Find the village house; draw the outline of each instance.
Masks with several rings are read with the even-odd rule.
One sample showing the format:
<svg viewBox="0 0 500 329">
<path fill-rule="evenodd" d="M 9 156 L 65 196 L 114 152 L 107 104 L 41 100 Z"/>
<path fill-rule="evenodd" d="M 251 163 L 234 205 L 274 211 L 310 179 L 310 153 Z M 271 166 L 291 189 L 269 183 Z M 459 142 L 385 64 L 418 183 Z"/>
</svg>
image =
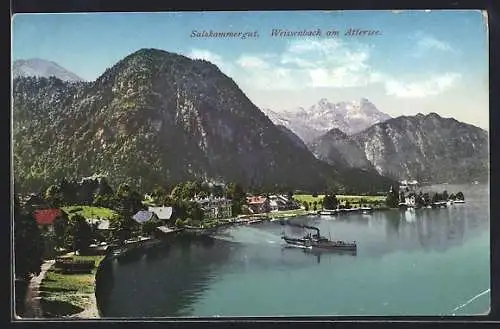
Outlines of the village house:
<svg viewBox="0 0 500 329">
<path fill-rule="evenodd" d="M 412 193 L 406 196 L 405 197 L 405 202 L 406 206 L 411 207 L 415 207 L 416 205 L 416 199 L 415 194 Z"/>
<path fill-rule="evenodd" d="M 33 215 L 41 231 L 44 238 L 44 253 L 45 257 L 50 257 L 55 255 L 55 236 L 56 226 L 60 225 L 64 227 L 68 224 L 68 214 L 62 210 L 57 208 L 51 208 L 47 209 L 38 209 L 33 212 Z"/>
<path fill-rule="evenodd" d="M 270 205 L 270 201 L 267 197 L 261 196 L 249 196 L 251 197 L 247 197 L 247 204 L 249 208 L 249 211 L 254 214 L 259 213 L 265 213 L 270 211 L 271 210 Z"/>
<path fill-rule="evenodd" d="M 149 211 L 155 214 L 157 218 L 165 223 L 168 223 L 170 220 L 172 216 L 173 212 L 173 208 L 171 207 L 150 207 L 152 206 L 148 207 L 148 211 Z"/>
<path fill-rule="evenodd" d="M 139 210 L 137 213 L 132 216 L 132 220 L 133 218 L 137 223 L 141 224 L 148 221 L 152 219 L 155 215 L 153 212 L 145 210 Z"/>
<path fill-rule="evenodd" d="M 269 198 L 268 196 L 269 200 L 270 211 L 278 211 L 295 209 L 299 209 L 301 207 L 293 201 L 295 200 L 289 200 L 288 196 L 282 195 L 270 195 Z"/>
<path fill-rule="evenodd" d="M 232 201 L 223 197 L 214 197 L 212 194 L 210 197 L 202 198 L 195 196 L 191 201 L 199 204 L 203 212 L 203 219 L 217 219 L 232 218 Z"/>
<path fill-rule="evenodd" d="M 415 191 L 418 186 L 418 181 L 414 180 L 404 180 L 400 182 L 399 190 L 402 191 L 406 192 Z"/>
<path fill-rule="evenodd" d="M 96 225 L 96 229 L 102 231 L 106 231 L 110 230 L 110 221 L 108 220 L 97 218 L 88 218 L 86 221 L 91 225 Z"/>
</svg>

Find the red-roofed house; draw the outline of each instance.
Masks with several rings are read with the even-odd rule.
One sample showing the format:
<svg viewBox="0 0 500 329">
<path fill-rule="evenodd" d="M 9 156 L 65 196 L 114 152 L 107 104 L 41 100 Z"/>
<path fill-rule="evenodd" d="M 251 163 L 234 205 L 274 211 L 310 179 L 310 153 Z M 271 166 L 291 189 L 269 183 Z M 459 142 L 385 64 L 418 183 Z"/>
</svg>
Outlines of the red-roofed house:
<svg viewBox="0 0 500 329">
<path fill-rule="evenodd" d="M 67 225 L 68 221 L 68 217 L 67 213 L 60 209 L 56 208 L 50 208 L 48 209 L 39 209 L 34 211 L 33 215 L 44 237 L 45 253 L 45 257 L 50 257 L 54 256 L 55 246 L 56 248 L 55 234 L 57 230 L 56 227 L 63 227 Z"/>
<path fill-rule="evenodd" d="M 53 231 L 53 225 L 57 217 L 63 217 L 63 211 L 61 211 L 61 209 L 54 208 L 52 209 L 39 209 L 34 211 L 33 214 L 39 227 L 48 231 Z"/>
<path fill-rule="evenodd" d="M 252 213 L 262 213 L 269 212 L 270 210 L 270 205 L 269 200 L 267 197 L 259 196 L 250 196 L 252 197 L 247 197 L 247 202 L 249 209 Z"/>
</svg>

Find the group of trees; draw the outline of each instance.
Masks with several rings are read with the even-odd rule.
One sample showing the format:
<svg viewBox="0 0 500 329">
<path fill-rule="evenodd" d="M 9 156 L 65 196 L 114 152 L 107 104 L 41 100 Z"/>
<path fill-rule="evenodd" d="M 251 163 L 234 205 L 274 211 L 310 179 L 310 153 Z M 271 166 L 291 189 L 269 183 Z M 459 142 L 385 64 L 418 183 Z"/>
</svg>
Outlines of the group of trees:
<svg viewBox="0 0 500 329">
<path fill-rule="evenodd" d="M 133 215 L 140 210 L 145 210 L 148 205 L 161 206 L 170 206 L 174 209 L 170 223 L 180 226 L 195 224 L 199 224 L 204 221 L 203 211 L 198 203 L 192 200 L 194 197 L 203 198 L 210 196 L 219 197 L 226 197 L 232 200 L 232 212 L 235 216 L 242 213 L 243 207 L 246 203 L 246 194 L 241 185 L 236 183 L 231 183 L 226 186 L 222 185 L 212 184 L 198 180 L 182 182 L 169 189 L 158 185 L 150 194 L 149 204 L 145 205 L 143 195 L 126 183 L 121 183 L 115 191 L 104 177 L 84 180 L 80 182 L 63 179 L 57 184 L 52 185 L 47 188 L 43 196 L 49 205 L 56 208 L 73 205 L 90 205 L 114 209 L 118 215 L 110 221 L 113 233 L 113 237 L 122 241 L 140 233 L 151 234 L 156 227 L 165 223 L 156 219 L 140 224 L 133 220 Z M 58 225 L 53 239 L 58 247 L 83 246 L 90 240 L 97 230 L 92 228 L 84 219 L 74 215 L 68 226 Z"/>
<path fill-rule="evenodd" d="M 79 205 L 90 205 L 96 202 L 101 202 L 109 196 L 113 195 L 113 190 L 104 176 L 100 178 L 88 179 L 78 182 L 75 180 L 68 180 L 64 178 L 60 180 L 58 184 L 54 184 L 46 188 L 44 198 L 54 207 L 61 207 L 61 206 L 78 204 Z"/>
<path fill-rule="evenodd" d="M 460 191 L 455 194 L 449 194 L 446 190 L 441 193 L 437 192 L 431 195 L 428 193 L 423 193 L 421 190 L 419 193 L 411 192 L 406 195 L 404 191 L 400 191 L 397 187 L 393 186 L 387 195 L 386 200 L 386 205 L 392 208 L 398 207 L 400 202 L 404 203 L 407 197 L 415 197 L 415 205 L 418 207 L 428 206 L 435 202 L 439 202 L 451 200 L 464 200 L 464 194 Z"/>
<path fill-rule="evenodd" d="M 24 211 L 21 207 L 20 202 L 17 196 L 14 196 L 14 252 L 15 250 L 14 269 L 16 278 L 28 280 L 32 274 L 39 274 L 43 260 L 43 256 L 44 246 L 41 234 L 35 219 L 32 215 Z"/>
<path fill-rule="evenodd" d="M 464 196 L 462 192 L 460 191 L 455 194 L 448 194 L 448 192 L 446 190 L 441 193 L 435 193 L 432 198 L 432 202 L 449 201 L 449 200 L 453 201 L 458 200 L 464 200 Z"/>
<path fill-rule="evenodd" d="M 316 200 L 311 202 L 303 201 L 302 205 L 303 204 L 305 210 L 308 211 L 311 209 L 315 211 L 317 210 L 319 204 Z"/>
<path fill-rule="evenodd" d="M 16 277 L 26 280 L 33 274 L 37 275 L 40 271 L 41 265 L 43 261 L 45 249 L 47 244 L 73 251 L 85 250 L 91 244 L 96 230 L 88 224 L 84 217 L 76 214 L 70 219 L 63 216 L 57 217 L 53 223 L 53 231 L 46 231 L 40 229 L 33 214 L 23 209 L 17 196 L 14 199 L 14 231 L 15 273 Z"/>
</svg>

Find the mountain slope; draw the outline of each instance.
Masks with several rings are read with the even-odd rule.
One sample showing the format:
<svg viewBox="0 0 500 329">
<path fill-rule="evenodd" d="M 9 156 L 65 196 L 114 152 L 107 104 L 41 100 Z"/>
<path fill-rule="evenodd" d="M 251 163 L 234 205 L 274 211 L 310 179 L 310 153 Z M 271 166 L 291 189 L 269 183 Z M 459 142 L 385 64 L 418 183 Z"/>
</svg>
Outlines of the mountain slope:
<svg viewBox="0 0 500 329">
<path fill-rule="evenodd" d="M 298 135 L 307 145 L 331 129 L 336 128 L 349 135 L 359 132 L 377 123 L 384 122 L 392 117 L 380 111 L 365 97 L 358 101 L 333 103 L 330 102 L 326 99 L 322 99 L 316 104 L 307 109 L 299 108 L 292 110 L 277 112 L 267 109 L 263 110 L 275 124 L 283 125 Z"/>
<path fill-rule="evenodd" d="M 67 70 L 54 62 L 36 58 L 32 59 L 24 60 L 18 60 L 14 61 L 12 70 L 14 78 L 19 77 L 35 76 L 42 77 L 47 77 L 53 76 L 64 81 L 83 81 L 83 79 L 79 77 L 75 74 Z"/>
<path fill-rule="evenodd" d="M 460 122 L 451 118 L 443 118 L 434 112 L 427 115 L 419 114 L 415 116 L 403 116 L 389 120 L 383 123 L 376 124 L 352 137 L 363 151 L 370 162 L 376 167 L 378 172 L 395 178 L 404 179 L 414 178 L 421 181 L 436 182 L 471 182 L 475 180 L 483 181 L 487 180 L 489 172 L 489 162 L 488 133 L 480 128 Z"/>
<path fill-rule="evenodd" d="M 306 144 L 294 133 L 289 129 L 286 127 L 282 125 L 276 125 L 277 128 L 282 132 L 294 143 L 298 146 L 303 149 L 308 150 L 308 148 Z"/>
<path fill-rule="evenodd" d="M 289 136 L 276 127 L 246 96 L 231 79 L 224 75 L 215 65 L 203 60 L 192 60 L 186 57 L 156 49 L 141 49 L 117 63 L 94 82 L 71 84 L 55 79 L 19 78 L 14 81 L 14 159 L 16 178 L 26 188 L 33 188 L 59 177 L 87 176 L 96 172 L 107 173 L 114 182 L 128 181 L 148 189 L 157 184 L 172 184 L 182 180 L 197 178 L 211 178 L 228 182 L 235 181 L 247 187 L 320 190 L 331 184 L 367 189 L 385 189 L 391 180 L 377 175 L 366 174 L 362 182 L 351 168 L 334 168 L 318 160 L 307 150 L 292 142 Z"/>
<path fill-rule="evenodd" d="M 309 145 L 309 149 L 320 159 L 332 165 L 349 166 L 349 167 L 360 168 L 368 170 L 374 170 L 373 166 L 366 156 L 363 149 L 357 144 L 358 143 L 345 133 L 336 128 L 334 128 L 325 134 L 316 139 Z"/>
</svg>

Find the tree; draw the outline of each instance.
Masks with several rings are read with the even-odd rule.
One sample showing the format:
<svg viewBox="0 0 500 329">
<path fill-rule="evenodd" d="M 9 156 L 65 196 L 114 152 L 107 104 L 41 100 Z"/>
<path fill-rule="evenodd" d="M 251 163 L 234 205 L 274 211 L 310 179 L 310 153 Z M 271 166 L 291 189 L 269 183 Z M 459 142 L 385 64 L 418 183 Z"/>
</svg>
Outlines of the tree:
<svg viewBox="0 0 500 329">
<path fill-rule="evenodd" d="M 167 193 L 165 189 L 161 186 L 156 186 L 153 191 L 151 195 L 152 198 L 154 203 L 159 206 L 162 206 L 167 196 Z"/>
<path fill-rule="evenodd" d="M 208 182 L 204 181 L 201 185 L 201 192 L 207 194 L 205 195 L 209 195 L 211 194 L 211 190 L 210 186 Z"/>
<path fill-rule="evenodd" d="M 338 204 L 338 201 L 335 195 L 325 195 L 325 197 L 323 199 L 323 209 L 330 210 L 336 209 Z M 315 202 L 316 204 L 316 201 Z"/>
<path fill-rule="evenodd" d="M 313 192 L 312 195 L 312 197 L 318 197 L 318 193 L 317 192 Z"/>
<path fill-rule="evenodd" d="M 423 194 L 423 197 L 424 203 L 426 206 L 430 204 L 431 203 L 431 199 L 429 193 L 428 194 L 427 192 Z"/>
<path fill-rule="evenodd" d="M 240 184 L 236 183 L 231 183 L 228 185 L 228 189 L 227 191 L 228 197 L 232 199 L 234 201 L 240 201 L 244 199 L 245 197 L 245 193 L 243 190 L 243 189 Z"/>
<path fill-rule="evenodd" d="M 441 201 L 441 195 L 438 193 L 434 193 L 433 197 L 432 198 L 432 203 L 438 202 Z"/>
<path fill-rule="evenodd" d="M 395 208 L 398 206 L 399 200 L 398 195 L 399 197 L 399 190 L 398 186 L 391 186 L 391 187 L 386 197 L 386 198 L 385 202 L 387 206 L 391 208 Z"/>
<path fill-rule="evenodd" d="M 75 214 L 71 221 L 70 228 L 68 231 L 72 238 L 73 246 L 73 250 L 78 252 L 86 250 L 90 244 L 92 240 L 92 231 L 91 227 L 82 215 Z"/>
<path fill-rule="evenodd" d="M 200 180 L 198 179 L 194 181 L 192 185 L 193 193 L 194 195 L 198 195 L 203 192 L 204 192 L 203 186 L 203 182 Z"/>
<path fill-rule="evenodd" d="M 141 227 L 141 230 L 144 235 L 152 235 L 157 227 L 162 225 L 162 222 L 156 218 L 154 218 L 150 220 L 143 223 Z"/>
<path fill-rule="evenodd" d="M 224 195 L 224 190 L 222 186 L 220 185 L 213 185 L 211 192 L 215 197 L 223 197 Z"/>
<path fill-rule="evenodd" d="M 228 196 L 232 201 L 232 212 L 234 216 L 241 214 L 242 206 L 247 203 L 246 202 L 246 195 L 242 188 L 240 184 L 234 183 L 230 183 L 228 186 L 227 192 Z"/>
<path fill-rule="evenodd" d="M 60 216 L 55 219 L 53 223 L 54 229 L 54 238 L 56 247 L 58 247 L 62 248 L 66 246 L 66 235 L 69 227 L 67 219 L 61 216 Z"/>
<path fill-rule="evenodd" d="M 28 280 L 31 274 L 38 275 L 41 270 L 41 266 L 43 262 L 43 242 L 41 238 L 41 234 L 34 217 L 26 213 L 22 210 L 17 195 L 14 198 L 14 257 L 14 269 L 16 277 Z"/>
<path fill-rule="evenodd" d="M 116 209 L 119 214 L 119 219 L 118 230 L 122 232 L 120 235 L 120 239 L 126 236 L 127 238 L 135 231 L 139 230 L 139 224 L 132 219 L 132 216 L 140 210 L 144 208 L 142 201 L 142 196 L 136 191 L 132 189 L 126 184 L 121 184 L 117 190 L 115 198 L 117 205 Z"/>
<path fill-rule="evenodd" d="M 182 199 L 183 195 L 183 189 L 184 187 L 182 183 L 177 184 L 172 190 L 171 195 L 172 198 L 178 200 Z"/>
<path fill-rule="evenodd" d="M 94 200 L 92 204 L 97 207 L 114 208 L 116 208 L 118 203 L 117 200 L 114 195 L 97 195 Z"/>
<path fill-rule="evenodd" d="M 77 203 L 77 187 L 74 181 L 70 182 L 65 178 L 62 178 L 59 184 L 59 189 L 62 200 L 62 202 L 66 205 L 74 204 Z"/>
<path fill-rule="evenodd" d="M 203 212 L 199 204 L 195 202 L 191 202 L 188 204 L 187 215 L 187 216 L 191 218 L 192 220 L 199 221 L 201 222 L 203 219 Z"/>
<path fill-rule="evenodd" d="M 449 200 L 456 200 L 456 197 L 453 193 L 449 195 Z"/>
<path fill-rule="evenodd" d="M 175 226 L 179 227 L 183 227 L 184 225 L 184 221 L 182 220 L 183 219 L 177 218 L 175 222 Z"/>
<path fill-rule="evenodd" d="M 96 197 L 99 196 L 112 196 L 114 193 L 113 189 L 111 187 L 108 182 L 106 178 L 102 177 L 103 178 L 100 178 L 98 190 L 97 189 Z"/>
<path fill-rule="evenodd" d="M 60 189 L 57 185 L 52 185 L 46 190 L 45 195 L 45 200 L 53 207 L 57 208 L 62 206 L 63 200 L 63 196 Z"/>
<path fill-rule="evenodd" d="M 444 201 L 448 201 L 449 195 L 448 197 L 448 192 L 445 190 L 442 194 L 442 200 Z"/>
<path fill-rule="evenodd" d="M 415 202 L 417 207 L 421 207 L 425 206 L 425 202 L 422 192 L 420 192 L 420 194 L 415 196 Z"/>
<path fill-rule="evenodd" d="M 313 210 L 315 210 L 316 212 L 317 208 L 317 201 L 314 201 L 313 204 Z"/>
<path fill-rule="evenodd" d="M 460 190 L 456 195 L 456 199 L 458 200 L 462 200 L 462 201 L 466 199 L 464 199 L 464 195 Z"/>
<path fill-rule="evenodd" d="M 309 211 L 309 206 L 307 201 L 305 201 L 304 200 L 303 205 L 306 211 Z"/>
<path fill-rule="evenodd" d="M 194 196 L 199 192 L 199 188 L 201 191 L 201 184 L 199 187 L 197 183 L 192 181 L 189 181 L 184 184 L 182 189 L 181 196 L 183 200 L 188 200 L 195 197 Z"/>
</svg>

